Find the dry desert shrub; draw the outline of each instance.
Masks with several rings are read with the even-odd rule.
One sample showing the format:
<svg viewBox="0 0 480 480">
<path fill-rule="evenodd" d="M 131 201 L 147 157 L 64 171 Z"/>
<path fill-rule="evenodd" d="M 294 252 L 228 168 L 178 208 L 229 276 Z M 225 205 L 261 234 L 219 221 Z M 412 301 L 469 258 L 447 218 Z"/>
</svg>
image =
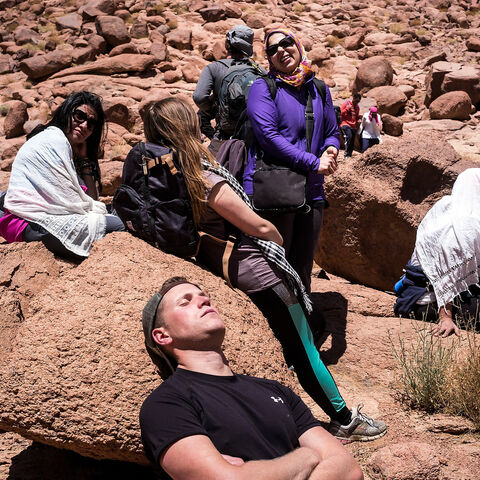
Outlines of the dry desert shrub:
<svg viewBox="0 0 480 480">
<path fill-rule="evenodd" d="M 477 429 L 480 429 L 480 340 L 471 321 L 464 335 L 467 339 L 462 342 L 467 344 L 464 354 L 459 362 L 454 366 L 452 375 L 450 375 L 447 387 L 450 393 L 447 410 L 452 413 L 464 416 L 472 420 Z"/>
<path fill-rule="evenodd" d="M 462 332 L 460 339 L 445 339 L 434 337 L 429 333 L 431 325 L 414 323 L 415 334 L 413 340 L 407 342 L 400 335 L 396 342 L 390 337 L 391 344 L 398 368 L 398 374 L 400 385 L 398 393 L 401 399 L 412 408 L 421 409 L 428 413 L 443 412 L 459 415 L 469 418 L 473 423 L 476 429 L 480 431 L 480 338 L 476 332 L 475 322 L 470 318 L 463 321 L 462 327 L 466 329 Z"/>
<path fill-rule="evenodd" d="M 414 323 L 415 335 L 411 343 L 407 344 L 404 338 L 399 337 L 398 346 L 394 346 L 392 339 L 393 352 L 399 367 L 399 378 L 401 386 L 400 397 L 413 408 L 417 408 L 430 413 L 442 410 L 446 406 L 445 379 L 448 375 L 455 352 L 454 344 L 448 345 L 440 339 L 430 335 L 428 325 L 420 327 Z"/>
</svg>

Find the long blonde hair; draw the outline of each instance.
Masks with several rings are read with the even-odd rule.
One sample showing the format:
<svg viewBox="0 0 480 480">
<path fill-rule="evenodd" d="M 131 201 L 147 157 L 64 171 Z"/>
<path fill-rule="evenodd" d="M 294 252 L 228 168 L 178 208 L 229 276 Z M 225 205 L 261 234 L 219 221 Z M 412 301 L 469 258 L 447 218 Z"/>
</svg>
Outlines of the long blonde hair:
<svg viewBox="0 0 480 480">
<path fill-rule="evenodd" d="M 191 202 L 195 224 L 198 226 L 206 210 L 207 205 L 205 193 L 207 185 L 203 177 L 203 168 L 201 163 L 202 157 L 213 164 L 217 165 L 212 155 L 201 142 L 198 118 L 194 110 L 184 101 L 178 98 L 171 97 L 150 104 L 144 116 L 144 130 L 147 141 L 153 143 L 163 145 L 172 149 L 177 157 L 184 177 Z"/>
</svg>

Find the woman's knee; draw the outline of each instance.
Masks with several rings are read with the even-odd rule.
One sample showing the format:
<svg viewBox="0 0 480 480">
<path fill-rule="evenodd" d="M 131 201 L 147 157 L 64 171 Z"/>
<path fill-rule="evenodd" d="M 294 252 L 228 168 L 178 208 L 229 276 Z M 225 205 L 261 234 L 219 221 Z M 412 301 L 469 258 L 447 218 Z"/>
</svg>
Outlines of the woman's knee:
<svg viewBox="0 0 480 480">
<path fill-rule="evenodd" d="M 105 234 L 110 233 L 116 231 L 125 231 L 125 226 L 122 221 L 118 216 L 110 214 L 109 214 L 107 215 L 106 216 L 106 227 Z"/>
</svg>

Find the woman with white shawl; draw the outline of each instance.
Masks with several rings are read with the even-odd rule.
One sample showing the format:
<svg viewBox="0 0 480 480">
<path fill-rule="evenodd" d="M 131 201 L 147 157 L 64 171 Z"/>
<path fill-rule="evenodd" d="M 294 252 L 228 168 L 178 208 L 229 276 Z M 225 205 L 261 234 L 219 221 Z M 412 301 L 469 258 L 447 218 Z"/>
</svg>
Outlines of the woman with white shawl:
<svg viewBox="0 0 480 480">
<path fill-rule="evenodd" d="M 38 127 L 27 137 L 27 141 L 20 149 L 13 163 L 8 189 L 4 197 L 3 214 L 0 219 L 0 233 L 8 242 L 21 241 L 41 241 L 55 254 L 66 257 L 83 258 L 88 256 L 93 242 L 100 239 L 107 233 L 125 229 L 119 217 L 108 214 L 105 204 L 98 201 L 97 182 L 101 190 L 98 155 L 102 140 L 105 119 L 100 97 L 85 91 L 75 93 L 68 97 L 57 110 L 49 123 Z"/>
<path fill-rule="evenodd" d="M 480 168 L 471 168 L 461 173 L 454 184 L 451 195 L 444 196 L 428 212 L 418 227 L 415 248 L 410 263 L 415 267 L 420 267 L 433 288 L 433 292 L 439 309 L 439 323 L 431 328 L 431 333 L 436 336 L 446 337 L 454 333 L 459 336 L 460 331 L 452 317 L 452 303 L 455 298 L 479 282 L 480 264 Z"/>
</svg>

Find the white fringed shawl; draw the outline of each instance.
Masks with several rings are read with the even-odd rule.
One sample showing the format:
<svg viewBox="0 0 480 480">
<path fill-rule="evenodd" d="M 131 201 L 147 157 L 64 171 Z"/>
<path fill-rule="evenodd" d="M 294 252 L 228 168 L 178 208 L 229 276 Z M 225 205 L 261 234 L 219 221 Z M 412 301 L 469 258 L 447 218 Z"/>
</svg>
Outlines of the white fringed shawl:
<svg viewBox="0 0 480 480">
<path fill-rule="evenodd" d="M 5 207 L 12 213 L 21 218 L 38 224 L 61 241 L 66 248 L 80 256 L 88 256 L 93 242 L 103 237 L 105 233 L 107 211 L 105 205 L 89 197 L 82 189 L 74 166 L 71 146 L 64 133 L 58 127 L 49 127 L 25 143 L 19 150 L 12 167 L 8 190 L 5 201 Z"/>
<path fill-rule="evenodd" d="M 478 283 L 479 279 L 480 247 L 480 168 L 473 168 L 462 172 L 458 177 L 454 185 L 450 196 L 445 196 L 434 205 L 424 218 L 418 228 L 415 250 L 419 262 L 425 274 L 432 284 L 439 308 L 452 301 L 455 296 L 468 289 L 470 285 Z"/>
</svg>

